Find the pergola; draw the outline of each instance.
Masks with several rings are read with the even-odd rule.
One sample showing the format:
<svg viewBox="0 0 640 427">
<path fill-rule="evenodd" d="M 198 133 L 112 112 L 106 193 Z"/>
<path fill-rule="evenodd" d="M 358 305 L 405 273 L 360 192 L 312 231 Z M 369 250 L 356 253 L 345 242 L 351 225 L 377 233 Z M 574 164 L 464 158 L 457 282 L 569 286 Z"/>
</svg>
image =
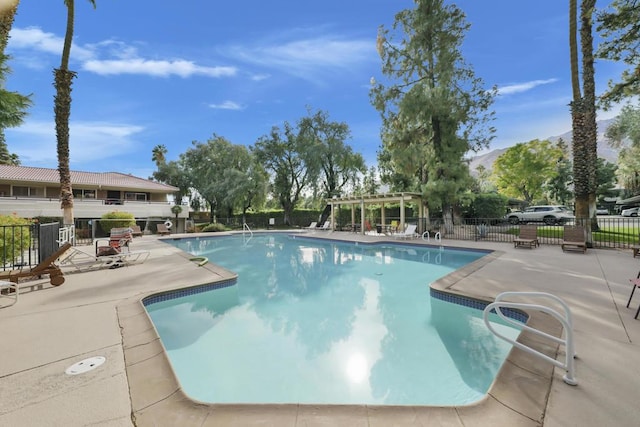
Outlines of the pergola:
<svg viewBox="0 0 640 427">
<path fill-rule="evenodd" d="M 402 192 L 400 193 L 389 193 L 357 196 L 335 197 L 327 200 L 327 204 L 331 207 L 330 221 L 332 230 L 335 229 L 335 210 L 338 205 L 350 205 L 351 209 L 351 220 L 353 227 L 356 224 L 355 211 L 356 206 L 360 206 L 360 231 L 363 235 L 365 231 L 365 206 L 373 204 L 381 204 L 381 223 L 385 225 L 385 211 L 384 207 L 385 203 L 400 203 L 400 229 L 404 229 L 405 225 L 405 212 L 404 208 L 406 202 L 418 202 L 419 208 L 419 217 L 423 217 L 423 209 L 422 196 L 418 193 Z"/>
</svg>

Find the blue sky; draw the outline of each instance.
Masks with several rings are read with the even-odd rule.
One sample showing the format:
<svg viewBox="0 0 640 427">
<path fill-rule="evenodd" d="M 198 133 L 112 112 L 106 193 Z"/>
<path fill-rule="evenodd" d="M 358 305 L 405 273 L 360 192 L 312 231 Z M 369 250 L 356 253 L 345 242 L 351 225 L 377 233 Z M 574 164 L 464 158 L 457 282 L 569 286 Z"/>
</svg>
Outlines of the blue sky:
<svg viewBox="0 0 640 427">
<path fill-rule="evenodd" d="M 191 146 L 192 141 L 204 142 L 215 133 L 236 144 L 250 145 L 286 120 L 291 123 L 306 115 L 306 106 L 327 111 L 331 120 L 348 123 L 353 137 L 347 142 L 373 166 L 380 143 L 380 117 L 369 101 L 370 77 L 381 78 L 380 61 L 374 46 L 379 25 L 390 28 L 396 13 L 415 4 L 409 0 L 334 1 L 306 2 L 289 0 L 229 2 L 188 1 L 174 4 L 148 0 L 123 1 L 98 0 L 95 11 L 88 1 L 76 0 L 75 32 L 70 68 L 78 73 L 73 85 L 70 130 L 70 157 L 72 170 L 123 172 L 146 178 L 156 169 L 151 159 L 152 147 L 163 143 L 168 149 L 167 158 L 172 161 Z M 463 46 L 463 55 L 489 87 L 497 84 L 501 93 L 494 104 L 497 133 L 490 149 L 501 148 L 529 140 L 562 134 L 571 129 L 568 105 L 571 95 L 568 52 L 568 6 L 566 1 L 461 0 L 455 3 L 465 12 L 471 25 Z M 64 1 L 21 1 L 8 46 L 13 71 L 7 82 L 8 89 L 33 94 L 34 105 L 22 127 L 6 130 L 8 148 L 19 155 L 24 166 L 57 167 L 53 103 L 53 68 L 59 67 L 66 22 Z M 623 68 L 618 64 L 598 62 L 596 71 L 598 91 L 604 90 L 607 80 L 617 77 Z M 615 111 L 599 114 L 599 120 L 613 116 Z"/>
</svg>

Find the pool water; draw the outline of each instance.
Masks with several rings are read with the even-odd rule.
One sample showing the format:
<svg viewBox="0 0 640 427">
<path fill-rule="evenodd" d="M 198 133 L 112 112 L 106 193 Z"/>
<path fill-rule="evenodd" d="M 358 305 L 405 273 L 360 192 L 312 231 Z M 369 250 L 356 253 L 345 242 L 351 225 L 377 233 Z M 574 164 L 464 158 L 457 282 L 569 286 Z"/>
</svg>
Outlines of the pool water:
<svg viewBox="0 0 640 427">
<path fill-rule="evenodd" d="M 483 399 L 512 346 L 491 335 L 483 323 L 481 311 L 430 297 L 429 283 L 483 256 L 483 252 L 431 249 L 405 245 L 358 245 L 273 234 L 256 235 L 250 239 L 239 236 L 175 240 L 170 243 L 194 255 L 208 257 L 210 261 L 238 273 L 238 283 L 218 289 L 150 304 L 146 308 L 168 353 L 168 357 L 184 391 L 195 400 L 212 403 L 268 403 L 418 405 L 464 405 Z M 495 316 L 496 328 L 515 339 L 520 331 L 501 324 Z"/>
</svg>

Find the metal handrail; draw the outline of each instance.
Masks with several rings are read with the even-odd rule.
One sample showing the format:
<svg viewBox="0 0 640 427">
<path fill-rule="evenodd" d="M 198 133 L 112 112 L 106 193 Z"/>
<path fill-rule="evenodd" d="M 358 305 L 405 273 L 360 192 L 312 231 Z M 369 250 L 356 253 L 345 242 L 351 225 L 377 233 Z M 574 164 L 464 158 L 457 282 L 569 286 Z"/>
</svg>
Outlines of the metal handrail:
<svg viewBox="0 0 640 427">
<path fill-rule="evenodd" d="M 250 237 L 253 237 L 253 233 L 247 223 L 243 223 L 243 236 L 245 232 L 245 230 L 249 232 L 250 233 Z"/>
<path fill-rule="evenodd" d="M 487 305 L 483 312 L 483 319 L 487 327 L 493 334 L 516 347 L 528 353 L 541 358 L 551 363 L 556 366 L 566 370 L 566 374 L 563 377 L 564 382 L 570 385 L 578 385 L 575 376 L 575 362 L 574 360 L 576 356 L 574 344 L 571 313 L 567 304 L 557 296 L 542 292 L 505 292 L 498 295 L 493 303 Z M 505 322 L 549 339 L 559 344 L 565 345 L 565 362 L 563 363 L 504 335 L 494 329 L 488 319 L 489 315 L 492 310 Z M 508 308 L 526 310 L 536 310 L 548 314 L 552 316 L 561 323 L 565 331 L 566 339 L 559 338 L 529 326 L 522 324 L 514 319 L 507 316 L 502 312 L 502 308 Z M 512 296 L 519 296 L 540 297 L 554 300 L 560 304 L 564 310 L 564 315 L 549 307 L 536 304 L 507 302 L 502 299 Z"/>
<path fill-rule="evenodd" d="M 430 235 L 429 231 L 425 231 L 422 235 L 422 239 L 428 242 L 430 242 Z M 435 232 L 434 237 L 435 241 L 439 243 L 441 243 L 441 234 L 438 230 L 438 232 Z"/>
</svg>

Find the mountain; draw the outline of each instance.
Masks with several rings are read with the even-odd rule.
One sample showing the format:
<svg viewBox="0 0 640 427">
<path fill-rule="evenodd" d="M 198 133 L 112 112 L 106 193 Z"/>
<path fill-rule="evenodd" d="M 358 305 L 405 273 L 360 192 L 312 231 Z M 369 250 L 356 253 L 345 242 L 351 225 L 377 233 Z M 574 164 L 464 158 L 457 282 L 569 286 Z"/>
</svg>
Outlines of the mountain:
<svg viewBox="0 0 640 427">
<path fill-rule="evenodd" d="M 618 152 L 607 144 L 604 134 L 609 126 L 615 119 L 601 120 L 597 122 L 598 134 L 597 136 L 598 156 L 612 163 L 617 163 Z M 503 148 L 499 149 L 495 149 L 487 153 L 470 158 L 470 171 L 474 176 L 476 169 L 480 164 L 488 170 L 492 169 L 493 164 L 498 157 L 505 152 L 509 148 Z M 556 143 L 561 137 L 567 143 L 570 155 L 572 152 L 572 131 L 568 131 L 560 135 L 543 138 Z"/>
</svg>

